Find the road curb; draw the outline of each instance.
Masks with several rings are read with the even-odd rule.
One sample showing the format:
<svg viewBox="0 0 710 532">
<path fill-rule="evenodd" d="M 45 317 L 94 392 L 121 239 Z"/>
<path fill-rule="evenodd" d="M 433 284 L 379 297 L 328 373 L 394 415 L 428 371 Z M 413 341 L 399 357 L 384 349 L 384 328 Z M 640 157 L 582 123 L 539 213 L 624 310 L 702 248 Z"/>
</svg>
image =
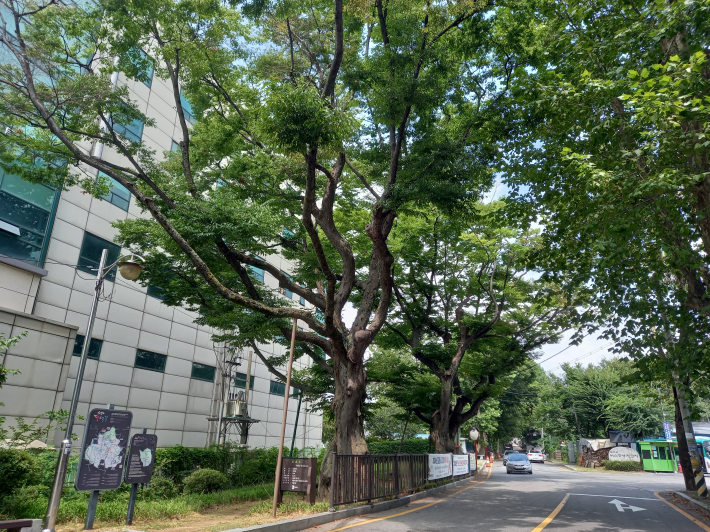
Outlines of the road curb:
<svg viewBox="0 0 710 532">
<path fill-rule="evenodd" d="M 701 503 L 697 501 L 685 494 L 680 492 L 674 492 L 674 494 L 697 509 L 699 509 L 704 512 L 706 516 L 710 517 L 710 509 L 708 506 Z"/>
<path fill-rule="evenodd" d="M 412 502 L 456 487 L 476 479 L 476 477 L 467 478 L 414 494 L 387 501 L 338 510 L 333 512 L 325 512 L 278 522 L 244 528 L 230 529 L 222 532 L 297 532 L 308 528 L 351 517 L 384 511 L 405 506 Z"/>
<path fill-rule="evenodd" d="M 576 472 L 577 470 L 570 466 L 565 464 L 562 464 L 562 467 L 567 468 L 569 470 L 574 471 Z"/>
</svg>

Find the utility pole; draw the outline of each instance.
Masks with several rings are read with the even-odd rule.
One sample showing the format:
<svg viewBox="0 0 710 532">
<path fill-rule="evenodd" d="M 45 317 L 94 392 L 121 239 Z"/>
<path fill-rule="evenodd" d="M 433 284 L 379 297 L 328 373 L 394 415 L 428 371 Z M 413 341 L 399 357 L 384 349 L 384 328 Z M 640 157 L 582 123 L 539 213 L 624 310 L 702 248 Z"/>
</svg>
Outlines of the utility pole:
<svg viewBox="0 0 710 532">
<path fill-rule="evenodd" d="M 252 358 L 252 352 L 250 349 L 248 352 L 248 358 L 246 378 L 244 399 L 245 403 L 245 408 L 244 415 L 248 417 L 249 407 L 249 397 L 251 376 Z M 240 445 L 246 445 L 248 440 L 249 423 L 243 423 L 241 432 L 240 441 Z"/>
<path fill-rule="evenodd" d="M 283 449 L 288 409 L 289 394 L 295 345 L 297 328 L 297 321 L 294 317 L 293 322 L 290 351 L 286 380 L 281 428 L 280 439 L 275 478 L 273 505 L 272 506 L 272 517 L 276 518 L 276 513 L 279 499 L 282 471 L 283 453 Z"/>
</svg>

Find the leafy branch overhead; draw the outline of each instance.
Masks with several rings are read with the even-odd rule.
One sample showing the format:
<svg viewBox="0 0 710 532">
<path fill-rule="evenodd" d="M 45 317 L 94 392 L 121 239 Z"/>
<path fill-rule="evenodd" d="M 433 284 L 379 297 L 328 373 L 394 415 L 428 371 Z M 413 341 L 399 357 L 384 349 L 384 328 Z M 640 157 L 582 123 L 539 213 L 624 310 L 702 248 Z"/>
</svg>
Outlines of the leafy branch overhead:
<svg viewBox="0 0 710 532">
<path fill-rule="evenodd" d="M 398 214 L 417 204 L 430 204 L 446 213 L 469 214 L 492 182 L 498 142 L 511 128 L 501 103 L 515 77 L 525 74 L 528 45 L 535 38 L 528 21 L 507 8 L 495 9 L 483 2 L 389 4 L 380 0 L 369 6 L 337 0 L 312 4 L 253 3 L 240 6 L 224 3 L 98 1 L 78 7 L 49 0 L 26 8 L 22 3 L 2 1 L 5 23 L 0 38 L 4 53 L 0 71 L 0 114 L 11 132 L 0 139 L 2 168 L 32 181 L 66 187 L 77 185 L 99 197 L 114 179 L 132 193 L 141 212 L 118 223 L 119 242 L 148 258 L 142 281 L 160 289 L 168 305 L 182 305 L 199 312 L 198 322 L 223 330 L 222 339 L 247 348 L 287 337 L 291 320 L 298 319 L 300 354 L 310 357 L 324 378 L 310 386 L 302 375 L 299 383 L 330 398 L 336 426 L 333 450 L 342 453 L 365 452 L 362 412 L 366 381 L 364 354 L 385 324 L 393 296 L 391 237 Z M 147 110 L 136 92 L 148 81 L 175 112 L 175 152 L 149 141 L 173 119 Z M 345 322 L 344 309 L 354 304 L 355 319 Z M 324 467 L 322 487 L 327 490 L 328 466 Z M 144 139 L 131 126 L 142 123 Z M 281 253 L 285 262 L 265 259 Z"/>
</svg>

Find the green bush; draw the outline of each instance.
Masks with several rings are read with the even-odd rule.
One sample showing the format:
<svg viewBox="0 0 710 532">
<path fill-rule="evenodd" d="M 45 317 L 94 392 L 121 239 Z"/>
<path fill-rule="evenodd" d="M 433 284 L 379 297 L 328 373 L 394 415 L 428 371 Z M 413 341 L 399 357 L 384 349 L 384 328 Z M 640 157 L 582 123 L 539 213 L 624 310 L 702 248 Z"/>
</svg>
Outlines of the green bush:
<svg viewBox="0 0 710 532">
<path fill-rule="evenodd" d="M 402 443 L 400 452 L 400 441 L 368 441 L 368 449 L 371 454 L 393 454 L 399 452 L 403 454 L 409 453 L 416 454 L 424 454 L 429 452 L 429 443 L 428 439 L 405 439 Z"/>
<path fill-rule="evenodd" d="M 0 500 L 12 494 L 12 492 L 20 488 L 37 484 L 41 481 L 41 470 L 34 456 L 30 453 L 23 450 L 9 449 L 0 449 Z"/>
<path fill-rule="evenodd" d="M 642 465 L 640 462 L 632 461 L 606 460 L 603 460 L 603 464 L 605 468 L 609 470 L 622 471 L 642 471 Z"/>
<path fill-rule="evenodd" d="M 146 488 L 142 489 L 139 493 L 142 500 L 154 500 L 169 499 L 179 495 L 179 491 L 177 486 L 174 481 L 166 477 L 159 475 L 154 475 Z"/>
<path fill-rule="evenodd" d="M 173 480 L 177 483 L 182 484 L 184 478 L 197 469 L 212 469 L 224 472 L 226 465 L 230 458 L 229 447 L 222 447 L 214 445 L 208 448 L 189 448 L 178 445 L 173 447 L 156 449 L 155 468 L 160 474 Z"/>
<path fill-rule="evenodd" d="M 249 452 L 248 459 L 240 463 L 235 463 L 228 473 L 229 480 L 232 487 L 239 487 L 271 482 L 275 481 L 275 473 L 278 455 L 278 448 L 274 447 L 269 449 L 255 449 Z"/>
<path fill-rule="evenodd" d="M 211 469 L 199 469 L 184 479 L 184 492 L 187 494 L 200 494 L 211 493 L 225 489 L 228 484 L 228 480 L 226 476 L 218 471 Z"/>
<path fill-rule="evenodd" d="M 43 485 L 51 486 L 53 482 L 57 461 L 57 451 L 53 449 L 43 449 L 29 451 L 34 456 L 41 471 L 41 478 L 39 483 Z M 75 454 L 70 456 L 68 464 L 68 471 L 76 471 L 79 460 L 79 456 Z M 67 479 L 66 483 L 70 485 L 73 481 L 73 477 Z"/>
</svg>

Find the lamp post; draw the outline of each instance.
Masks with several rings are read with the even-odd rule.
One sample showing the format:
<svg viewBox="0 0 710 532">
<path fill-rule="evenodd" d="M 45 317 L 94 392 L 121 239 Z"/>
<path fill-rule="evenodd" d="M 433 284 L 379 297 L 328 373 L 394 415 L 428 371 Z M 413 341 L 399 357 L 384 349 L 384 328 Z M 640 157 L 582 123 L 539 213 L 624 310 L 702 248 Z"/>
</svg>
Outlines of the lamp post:
<svg viewBox="0 0 710 532">
<path fill-rule="evenodd" d="M 142 265 L 132 259 L 137 258 L 144 262 L 146 260 L 138 255 L 122 256 L 110 266 L 106 266 L 108 250 L 103 249 L 98 267 L 93 299 L 89 315 L 86 333 L 82 350 L 65 432 L 65 437 L 61 444 L 59 452 L 56 470 L 45 518 L 45 527 L 43 532 L 55 532 L 56 519 L 65 479 L 69 456 L 71 452 L 71 438 L 87 357 L 101 289 L 106 275 L 117 265 L 121 276 L 128 280 L 135 280 L 141 273 Z"/>
</svg>

